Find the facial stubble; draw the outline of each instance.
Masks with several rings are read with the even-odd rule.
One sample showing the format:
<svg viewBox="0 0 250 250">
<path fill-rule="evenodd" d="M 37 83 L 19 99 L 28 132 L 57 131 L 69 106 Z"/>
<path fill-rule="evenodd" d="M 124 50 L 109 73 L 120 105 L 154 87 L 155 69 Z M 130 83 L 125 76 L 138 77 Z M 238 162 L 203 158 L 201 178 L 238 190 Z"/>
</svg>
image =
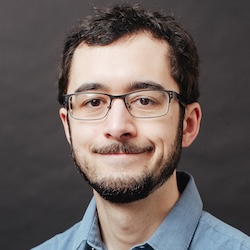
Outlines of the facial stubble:
<svg viewBox="0 0 250 250">
<path fill-rule="evenodd" d="M 71 147 L 72 157 L 79 172 L 90 185 L 101 197 L 113 203 L 119 204 L 130 203 L 147 197 L 166 182 L 170 178 L 177 167 L 180 159 L 183 130 L 182 128 L 183 120 L 180 119 L 175 139 L 170 147 L 167 159 L 164 160 L 163 157 L 159 157 L 155 164 L 154 168 L 150 170 L 145 166 L 143 172 L 139 175 L 131 177 L 106 177 L 99 180 L 93 169 L 97 169 L 101 166 L 94 166 L 87 160 L 82 157 L 84 156 L 79 157 L 74 149 L 73 143 L 70 130 Z M 117 143 L 103 149 L 98 149 L 101 151 L 110 149 L 115 150 L 121 150 L 121 148 L 126 148 L 130 152 L 143 150 L 142 147 L 129 143 Z M 147 145 L 148 151 L 153 150 L 153 147 Z"/>
</svg>

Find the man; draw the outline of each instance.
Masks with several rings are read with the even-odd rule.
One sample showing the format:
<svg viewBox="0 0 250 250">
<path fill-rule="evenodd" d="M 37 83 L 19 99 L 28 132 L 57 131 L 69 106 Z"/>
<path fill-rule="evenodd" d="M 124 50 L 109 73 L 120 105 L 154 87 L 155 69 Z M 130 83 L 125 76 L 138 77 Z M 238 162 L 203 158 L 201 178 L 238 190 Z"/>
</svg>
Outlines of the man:
<svg viewBox="0 0 250 250">
<path fill-rule="evenodd" d="M 97 11 L 95 16 L 86 18 L 80 26 L 68 38 L 65 44 L 59 80 L 59 101 L 62 105 L 60 115 L 67 139 L 71 147 L 73 158 L 80 172 L 93 188 L 94 196 L 84 216 L 83 220 L 65 232 L 56 236 L 38 247 L 37 249 L 104 249 L 112 250 L 135 249 L 210 249 L 250 249 L 249 237 L 222 222 L 206 212 L 202 211 L 202 203 L 192 177 L 188 174 L 176 171 L 182 147 L 188 147 L 195 139 L 199 131 L 201 116 L 201 109 L 198 100 L 199 95 L 198 78 L 199 59 L 191 36 L 179 26 L 173 18 L 160 13 L 146 12 L 138 6 L 124 5 Z"/>
</svg>

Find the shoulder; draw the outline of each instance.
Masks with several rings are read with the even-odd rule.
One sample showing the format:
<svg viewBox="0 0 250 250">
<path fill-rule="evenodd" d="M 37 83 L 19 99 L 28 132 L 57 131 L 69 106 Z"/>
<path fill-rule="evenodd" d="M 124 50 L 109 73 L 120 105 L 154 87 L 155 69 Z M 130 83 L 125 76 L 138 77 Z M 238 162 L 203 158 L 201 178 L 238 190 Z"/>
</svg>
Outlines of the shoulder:
<svg viewBox="0 0 250 250">
<path fill-rule="evenodd" d="M 250 250 L 250 237 L 243 233 L 237 229 L 223 222 L 217 218 L 210 214 L 206 212 L 202 212 L 202 214 L 193 239 L 192 244 L 193 248 L 190 249 L 196 249 L 212 249 L 217 250 L 215 249 L 232 250 Z"/>
<path fill-rule="evenodd" d="M 49 250 L 53 249 L 59 250 L 78 249 L 79 246 L 85 246 L 88 237 L 90 232 L 91 232 L 93 224 L 97 219 L 95 200 L 93 199 L 92 199 L 88 207 L 82 220 L 64 232 L 57 235 L 38 246 L 32 249 L 33 250 Z"/>
<path fill-rule="evenodd" d="M 76 233 L 78 230 L 80 223 L 81 222 L 79 222 L 64 232 L 57 235 L 50 239 L 46 241 L 40 245 L 34 248 L 31 249 L 34 250 L 43 250 L 56 249 L 60 250 L 67 249 L 71 249 L 75 239 Z"/>
</svg>

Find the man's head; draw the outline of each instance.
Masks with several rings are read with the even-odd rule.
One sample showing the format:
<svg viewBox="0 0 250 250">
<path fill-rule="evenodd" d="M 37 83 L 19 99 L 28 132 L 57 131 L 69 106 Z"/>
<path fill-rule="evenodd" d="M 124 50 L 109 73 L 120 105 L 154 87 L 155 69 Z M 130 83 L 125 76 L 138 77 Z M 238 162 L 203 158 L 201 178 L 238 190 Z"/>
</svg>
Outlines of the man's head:
<svg viewBox="0 0 250 250">
<path fill-rule="evenodd" d="M 61 70 L 59 78 L 59 93 L 58 100 L 62 105 L 62 95 L 66 94 L 70 75 L 70 71 L 73 55 L 75 50 L 82 42 L 90 46 L 105 46 L 116 42 L 120 39 L 142 32 L 148 32 L 156 39 L 164 41 L 169 45 L 170 49 L 168 57 L 170 61 L 171 75 L 178 85 L 180 90 L 180 94 L 186 99 L 188 103 L 197 102 L 199 95 L 198 79 L 199 75 L 199 58 L 197 54 L 196 48 L 192 38 L 185 30 L 178 25 L 174 18 L 163 13 L 159 12 L 148 12 L 138 6 L 123 5 L 96 11 L 96 15 L 86 18 L 67 38 L 63 52 L 62 59 Z"/>
<path fill-rule="evenodd" d="M 76 33 L 67 40 L 64 53 L 62 72 L 59 82 L 60 91 L 59 98 L 64 105 L 60 110 L 60 114 L 68 141 L 71 145 L 74 159 L 81 173 L 101 197 L 112 202 L 120 203 L 131 202 L 145 198 L 165 184 L 167 180 L 171 178 L 177 166 L 181 152 L 181 147 L 190 145 L 198 133 L 201 114 L 199 104 L 195 102 L 198 97 L 198 58 L 191 38 L 175 23 L 174 19 L 157 14 L 147 13 L 140 9 L 127 6 L 113 8 L 99 14 L 93 18 L 88 18 Z M 179 33 L 186 37 L 181 39 Z M 157 32 L 153 27 L 159 27 Z M 148 25 L 152 29 L 145 29 Z M 182 92 L 185 96 L 178 95 Z M 184 106 L 185 112 L 181 112 Z"/>
</svg>

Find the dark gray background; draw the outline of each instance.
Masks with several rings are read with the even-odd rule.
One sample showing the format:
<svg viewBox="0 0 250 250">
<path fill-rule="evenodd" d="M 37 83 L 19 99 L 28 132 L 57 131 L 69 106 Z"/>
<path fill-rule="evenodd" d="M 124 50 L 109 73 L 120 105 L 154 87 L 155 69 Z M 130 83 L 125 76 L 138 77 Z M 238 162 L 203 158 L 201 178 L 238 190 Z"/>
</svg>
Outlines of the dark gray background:
<svg viewBox="0 0 250 250">
<path fill-rule="evenodd" d="M 0 249 L 27 249 L 66 229 L 81 219 L 91 195 L 91 190 L 76 172 L 70 157 L 70 153 L 58 115 L 59 106 L 56 101 L 57 90 L 56 86 L 57 70 L 63 40 L 66 32 L 91 10 L 86 1 L 74 0 L 38 0 L 6 1 L 0 0 L 0 80 L 1 91 L 0 106 L 1 132 L 0 148 L 1 164 L 0 187 L 1 196 L 0 211 Z M 250 84 L 250 4 L 249 0 L 227 0 L 213 1 L 187 0 L 151 1 L 141 1 L 147 7 L 154 9 L 163 9 L 174 14 L 192 33 L 197 45 L 201 58 L 201 104 L 203 108 L 203 120 L 199 137 L 189 149 L 185 148 L 179 169 L 191 172 L 194 176 L 203 199 L 205 209 L 230 224 L 249 234 L 250 230 L 249 217 L 250 205 L 249 201 L 250 119 L 250 102 L 249 98 Z M 98 6 L 103 6 L 108 1 L 91 1 Z"/>
</svg>

